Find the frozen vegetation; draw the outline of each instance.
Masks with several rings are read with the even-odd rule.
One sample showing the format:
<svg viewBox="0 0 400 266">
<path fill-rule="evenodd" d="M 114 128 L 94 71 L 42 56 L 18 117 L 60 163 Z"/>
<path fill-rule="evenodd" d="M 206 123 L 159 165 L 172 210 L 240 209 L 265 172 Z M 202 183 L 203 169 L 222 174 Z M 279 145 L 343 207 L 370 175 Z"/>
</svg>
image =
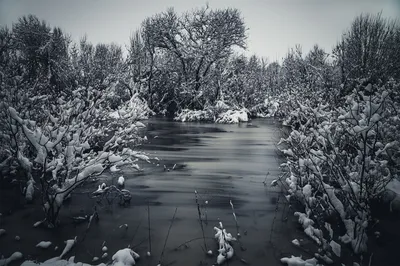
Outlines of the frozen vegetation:
<svg viewBox="0 0 400 266">
<path fill-rule="evenodd" d="M 122 48 L 114 44 L 91 44 L 84 38 L 76 44 L 58 27 L 53 28 L 31 15 L 20 18 L 11 28 L 1 27 L 0 32 L 1 50 L 0 59 L 0 170 L 2 181 L 19 187 L 24 203 L 42 204 L 43 219 L 34 223 L 33 227 L 56 228 L 59 224 L 59 216 L 65 202 L 79 186 L 95 181 L 107 170 L 118 179 L 115 186 L 102 181 L 88 193 L 99 201 L 117 197 L 122 205 L 129 204 L 132 197 L 130 190 L 123 189 L 126 180 L 119 172 L 128 167 L 140 171 L 139 162 L 151 163 L 150 157 L 136 148 L 149 139 L 141 134 L 145 124 L 141 122 L 153 115 L 165 115 L 183 122 L 203 121 L 232 124 L 247 122 L 254 117 L 275 117 L 281 120 L 288 133 L 278 144 L 286 159 L 282 166 L 285 174 L 271 182 L 271 186 L 282 185 L 289 203 L 296 200 L 303 207 L 293 213 L 305 234 L 319 247 L 313 258 L 305 260 L 297 256 L 281 258 L 281 262 L 290 266 L 341 263 L 344 250 L 353 252 L 352 258 L 356 264 L 368 253 L 368 246 L 376 219 L 373 205 L 380 204 L 391 213 L 400 211 L 400 73 L 399 24 L 378 16 L 363 15 L 356 18 L 330 55 L 316 45 L 304 56 L 300 46 L 290 50 L 281 64 L 267 61 L 256 56 L 247 57 L 234 51 L 246 47 L 246 28 L 239 10 L 231 8 L 212 10 L 208 6 L 178 15 L 173 9 L 148 17 L 131 39 L 127 57 L 123 56 Z M 218 246 L 217 265 L 234 258 L 233 238 L 221 225 L 214 230 Z M 60 256 L 41 263 L 26 261 L 21 265 L 90 265 L 74 262 L 75 258 L 64 259 L 77 242 L 76 238 L 67 240 Z M 111 257 L 112 265 L 135 265 L 140 256 L 128 247 L 118 251 Z M 19 251 L 0 261 L 0 265 L 6 265 L 23 257 Z M 74 219 L 88 222 L 87 230 L 98 215 L 95 209 L 92 215 Z M 94 257 L 93 261 L 110 258 L 107 247 L 103 245 L 102 256 Z M 53 243 L 42 240 L 36 247 L 46 249 Z M 7 228 L 1 228 L 0 237 L 5 237 Z M 293 245 L 300 247 L 302 242 L 294 238 Z"/>
<path fill-rule="evenodd" d="M 306 235 L 320 247 L 319 253 L 315 254 L 315 259 L 328 265 L 334 261 L 342 261 L 343 249 L 349 250 L 356 255 L 353 263 L 361 263 L 364 255 L 372 256 L 368 249 L 372 228 L 379 222 L 375 216 L 378 211 L 372 207 L 380 205 L 380 212 L 395 212 L 398 207 L 400 155 L 399 76 L 390 68 L 385 68 L 384 77 L 376 66 L 370 66 L 368 72 L 347 72 L 351 78 L 338 80 L 337 87 L 331 87 L 328 91 L 321 75 L 323 69 L 330 65 L 324 61 L 306 77 L 292 70 L 302 66 L 309 67 L 309 55 L 303 58 L 300 50 L 294 50 L 284 63 L 292 72 L 294 80 L 287 81 L 292 87 L 276 97 L 281 102 L 278 112 L 283 119 L 283 123 L 289 130 L 288 135 L 280 141 L 279 146 L 287 161 L 281 165 L 286 172 L 280 180 L 287 192 L 287 199 L 291 202 L 296 200 L 302 203 L 303 211 L 294 212 Z M 366 15 L 357 18 L 348 32 L 352 33 L 357 30 L 356 25 L 362 24 L 366 29 L 377 27 L 383 32 L 389 32 L 397 26 L 378 17 Z M 336 47 L 335 54 L 339 63 L 344 61 L 360 64 L 359 58 L 353 54 L 340 54 L 345 49 L 357 49 L 351 46 L 360 40 L 350 34 L 343 36 L 343 42 Z M 387 51 L 377 52 L 378 47 L 371 44 L 370 48 L 375 54 L 364 51 L 364 55 L 382 61 Z M 287 265 L 315 265 L 298 257 L 281 259 Z M 372 37 L 382 44 L 392 45 L 393 36 L 380 40 L 378 35 Z M 313 50 L 314 56 L 319 51 Z M 308 86 L 311 81 L 315 86 Z M 316 80 L 311 79 L 315 74 Z"/>
</svg>

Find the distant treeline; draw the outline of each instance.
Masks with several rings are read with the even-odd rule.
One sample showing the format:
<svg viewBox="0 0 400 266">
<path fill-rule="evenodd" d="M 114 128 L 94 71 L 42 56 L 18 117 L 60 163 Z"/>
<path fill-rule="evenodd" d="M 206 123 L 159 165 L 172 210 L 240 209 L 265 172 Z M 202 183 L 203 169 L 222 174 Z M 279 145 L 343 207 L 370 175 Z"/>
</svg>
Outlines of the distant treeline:
<svg viewBox="0 0 400 266">
<path fill-rule="evenodd" d="M 400 26 L 395 21 L 387 20 L 378 15 L 362 15 L 356 18 L 335 46 L 331 56 L 316 44 L 307 54 L 303 54 L 300 46 L 291 49 L 280 64 L 254 56 L 248 57 L 233 52 L 234 47 L 246 48 L 246 27 L 239 10 L 230 8 L 226 9 L 212 9 L 204 7 L 179 15 L 171 8 L 164 12 L 152 16 L 144 20 L 139 30 L 131 37 L 126 59 L 120 46 L 113 44 L 91 44 L 84 38 L 78 43 L 73 43 L 69 35 L 57 27 L 52 28 L 45 22 L 32 15 L 22 17 L 10 28 L 4 27 L 0 29 L 0 71 L 1 95 L 5 95 L 12 87 L 22 90 L 34 87 L 38 95 L 48 95 L 56 99 L 62 95 L 69 97 L 74 89 L 82 87 L 88 91 L 92 88 L 105 91 L 111 86 L 116 86 L 120 97 L 111 99 L 108 104 L 111 109 L 137 92 L 156 113 L 175 114 L 183 109 L 201 110 L 213 105 L 220 100 L 234 107 L 250 109 L 263 103 L 266 97 L 301 88 L 320 93 L 328 93 L 334 88 L 339 88 L 340 96 L 347 95 L 357 83 L 384 82 L 392 78 L 400 79 Z"/>
</svg>

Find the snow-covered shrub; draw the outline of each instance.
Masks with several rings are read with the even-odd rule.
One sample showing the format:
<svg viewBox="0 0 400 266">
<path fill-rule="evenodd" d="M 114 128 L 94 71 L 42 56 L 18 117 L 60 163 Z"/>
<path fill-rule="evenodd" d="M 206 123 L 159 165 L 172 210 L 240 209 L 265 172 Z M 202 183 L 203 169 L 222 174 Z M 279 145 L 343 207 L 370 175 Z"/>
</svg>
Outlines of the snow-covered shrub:
<svg viewBox="0 0 400 266">
<path fill-rule="evenodd" d="M 270 117 L 274 117 L 277 113 L 279 109 L 280 105 L 278 99 L 275 99 L 275 97 L 270 96 L 265 99 L 263 103 L 254 106 L 248 109 L 253 118 L 254 117 L 263 117 L 261 118 Z"/>
<path fill-rule="evenodd" d="M 246 109 L 240 109 L 242 110 L 238 110 L 232 111 L 234 110 L 229 110 L 223 113 L 219 114 L 218 118 L 214 121 L 217 123 L 220 123 L 231 124 L 243 122 L 248 122 L 249 118 L 248 117 L 248 110 Z"/>
<path fill-rule="evenodd" d="M 173 119 L 176 121 L 187 122 L 206 121 L 214 121 L 214 115 L 212 111 L 210 110 L 194 110 L 184 109 Z"/>
<path fill-rule="evenodd" d="M 287 123 L 292 126 L 292 131 L 288 137 L 280 142 L 287 146 L 281 149 L 288 159 L 286 165 L 290 176 L 285 180 L 288 185 L 288 192 L 299 199 L 304 204 L 306 212 L 298 214 L 299 222 L 303 224 L 305 232 L 318 243 L 324 246 L 327 241 L 338 238 L 344 243 L 349 243 L 356 254 L 366 251 L 367 236 L 366 232 L 371 218 L 370 203 L 379 197 L 389 182 L 398 175 L 400 165 L 398 160 L 399 150 L 399 107 L 395 100 L 396 95 L 395 90 L 380 86 L 369 85 L 362 90 L 355 91 L 347 97 L 342 107 L 333 108 L 328 105 L 318 104 L 313 106 L 297 102 L 297 107 L 288 116 Z M 315 229 L 314 224 L 323 225 L 326 218 L 336 214 L 341 222 L 344 235 L 339 236 L 335 235 L 322 236 L 321 228 Z"/>
<path fill-rule="evenodd" d="M 119 106 L 118 105 L 118 109 L 114 111 L 109 113 L 110 118 L 121 119 L 130 119 L 141 120 L 148 119 L 150 115 L 153 115 L 153 113 L 148 106 L 146 102 L 139 97 L 138 94 L 134 94 L 128 101 L 124 102 Z"/>
<path fill-rule="evenodd" d="M 206 121 L 220 123 L 231 124 L 243 122 L 247 122 L 250 118 L 248 116 L 250 112 L 245 108 L 231 107 L 223 101 L 219 100 L 214 106 L 205 106 L 205 110 L 193 110 L 185 109 L 180 112 L 174 119 L 176 121 L 187 122 Z"/>
<path fill-rule="evenodd" d="M 226 260 L 228 260 L 232 258 L 234 254 L 234 250 L 230 243 L 231 242 L 236 240 L 231 234 L 226 232 L 226 229 L 223 228 L 223 225 L 220 221 L 220 227 L 214 227 L 215 232 L 216 230 L 215 238 L 218 242 L 219 246 L 219 251 L 218 249 L 219 254 L 217 258 L 217 264 L 219 265 L 223 264 Z"/>
<path fill-rule="evenodd" d="M 59 212 L 64 201 L 76 187 L 92 177 L 100 174 L 108 168 L 116 169 L 124 165 L 137 167 L 134 161 L 149 158 L 129 148 L 142 142 L 137 130 L 144 126 L 138 119 L 146 117 L 146 105 L 140 100 L 132 99 L 121 108 L 125 113 L 118 118 L 110 118 L 110 114 L 107 108 L 103 108 L 101 104 L 104 100 L 104 95 L 100 92 L 93 89 L 89 91 L 78 89 L 73 91 L 74 97 L 67 101 L 62 98 L 58 99 L 58 105 L 42 106 L 42 111 L 48 118 L 43 122 L 38 122 L 30 119 L 28 114 L 22 113 L 5 103 L 2 104 L 2 115 L 7 117 L 8 138 L 10 139 L 9 153 L 13 155 L 14 159 L 27 174 L 29 180 L 36 177 L 41 186 L 40 190 L 47 223 L 51 226 L 55 226 Z M 26 198 L 30 199 L 33 194 L 33 182 L 28 182 Z"/>
</svg>

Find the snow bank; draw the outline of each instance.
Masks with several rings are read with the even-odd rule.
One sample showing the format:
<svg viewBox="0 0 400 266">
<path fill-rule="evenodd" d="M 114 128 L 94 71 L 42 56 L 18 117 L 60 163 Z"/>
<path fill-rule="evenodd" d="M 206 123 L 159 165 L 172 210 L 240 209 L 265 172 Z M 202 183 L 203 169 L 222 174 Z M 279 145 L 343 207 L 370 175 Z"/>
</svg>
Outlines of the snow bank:
<svg viewBox="0 0 400 266">
<path fill-rule="evenodd" d="M 135 95 L 133 95 L 131 99 L 117 110 L 109 114 L 109 117 L 115 119 L 134 119 L 141 120 L 148 119 L 150 115 L 154 114 L 153 113 L 150 109 L 145 101 L 141 99 L 140 98 L 136 93 Z"/>
<path fill-rule="evenodd" d="M 125 180 L 123 176 L 120 176 L 118 179 L 117 184 L 122 187 L 123 185 L 124 187 L 124 184 Z"/>
<path fill-rule="evenodd" d="M 126 249 L 122 249 L 116 252 L 112 257 L 113 262 L 112 263 L 113 266 L 129 266 L 136 265 L 136 263 L 135 259 L 137 260 L 140 256 L 135 252 L 129 248 L 124 248 Z"/>
</svg>

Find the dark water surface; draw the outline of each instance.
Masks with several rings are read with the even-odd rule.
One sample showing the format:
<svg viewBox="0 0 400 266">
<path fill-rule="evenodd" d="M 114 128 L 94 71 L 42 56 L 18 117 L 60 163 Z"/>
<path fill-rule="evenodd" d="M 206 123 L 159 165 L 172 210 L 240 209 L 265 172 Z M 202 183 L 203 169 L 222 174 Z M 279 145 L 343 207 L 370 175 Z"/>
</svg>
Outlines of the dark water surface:
<svg viewBox="0 0 400 266">
<path fill-rule="evenodd" d="M 228 265 L 236 265 L 282 265 L 279 260 L 282 256 L 307 254 L 292 245 L 290 241 L 295 238 L 302 238 L 301 231 L 291 217 L 293 212 L 287 205 L 278 188 L 272 188 L 268 185 L 280 174 L 279 166 L 281 162 L 276 153 L 275 143 L 279 140 L 278 122 L 271 119 L 260 119 L 238 125 L 227 125 L 172 122 L 160 119 L 150 119 L 147 123 L 146 133 L 149 143 L 140 148 L 154 158 L 151 163 L 139 162 L 144 171 L 138 172 L 125 169 L 119 173 L 115 173 L 102 177 L 101 182 L 112 183 L 122 174 L 125 178 L 125 188 L 130 190 L 133 196 L 130 206 L 124 207 L 105 204 L 99 207 L 100 222 L 92 225 L 83 241 L 79 241 L 77 245 L 66 257 L 76 255 L 76 261 L 90 262 L 94 256 L 102 257 L 101 245 L 105 240 L 109 256 L 100 262 L 108 262 L 118 249 L 131 245 L 142 256 L 137 265 L 157 265 L 163 248 L 166 236 L 176 207 L 177 211 L 166 245 L 162 265 L 212 265 L 216 262 L 217 242 L 213 239 L 214 233 L 213 227 L 221 221 L 229 233 L 236 235 L 237 231 L 229 202 L 232 200 L 236 213 L 241 236 L 238 241 L 234 242 L 235 256 Z M 87 224 L 74 225 L 70 216 L 89 214 L 96 202 L 87 195 L 99 184 L 93 183 L 79 189 L 62 211 L 62 223 L 59 229 L 32 228 L 33 223 L 42 218 L 42 213 L 36 205 L 24 205 L 9 192 L 1 194 L 1 210 L 4 214 L 0 223 L 0 228 L 7 229 L 7 235 L 0 237 L 0 255 L 8 256 L 15 251 L 20 251 L 28 258 L 42 261 L 60 254 L 64 246 L 63 241 L 77 236 L 82 239 Z M 214 252 L 214 256 L 206 256 L 204 252 L 204 243 L 202 239 L 193 241 L 176 250 L 175 248 L 190 240 L 202 237 L 194 190 L 198 191 L 199 201 L 207 218 L 204 228 L 208 248 Z M 150 205 L 151 229 L 151 257 L 146 257 L 146 253 L 149 249 L 147 209 Z M 54 242 L 52 246 L 46 251 L 34 247 L 41 240 Z M 175 170 L 164 171 L 164 165 L 171 170 L 176 163 Z M 21 237 L 20 241 L 13 240 L 16 235 Z M 118 228 L 127 223 L 128 229 Z M 59 250 L 54 251 L 55 245 L 59 246 Z M 266 179 L 266 172 L 270 173 Z"/>
</svg>

